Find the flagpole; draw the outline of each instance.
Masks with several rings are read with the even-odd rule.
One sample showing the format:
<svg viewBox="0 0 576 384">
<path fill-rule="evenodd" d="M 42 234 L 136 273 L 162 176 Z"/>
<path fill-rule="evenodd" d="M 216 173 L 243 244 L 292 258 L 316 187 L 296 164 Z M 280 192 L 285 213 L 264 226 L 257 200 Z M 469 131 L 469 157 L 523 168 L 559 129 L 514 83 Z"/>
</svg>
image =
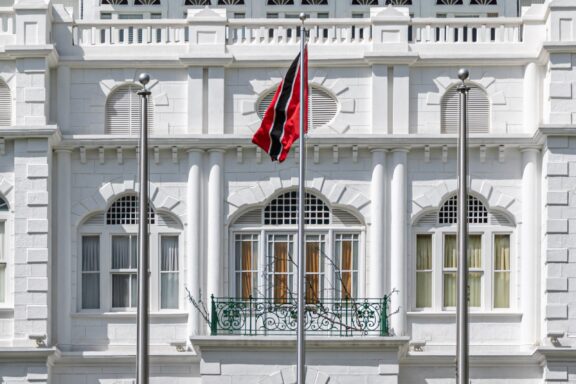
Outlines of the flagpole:
<svg viewBox="0 0 576 384">
<path fill-rule="evenodd" d="M 306 14 L 302 13 L 300 15 L 301 24 L 300 29 L 300 98 L 299 121 L 299 182 L 298 205 L 298 267 L 297 312 L 298 316 L 297 327 L 297 384 L 305 384 L 305 376 L 306 372 L 305 365 L 305 271 L 306 266 L 305 261 L 305 232 L 304 228 L 305 210 L 305 134 L 304 125 L 305 109 L 307 104 L 304 99 L 305 95 L 304 67 L 305 41 L 306 40 L 304 22 L 306 18 Z"/>
<path fill-rule="evenodd" d="M 148 359 L 149 351 L 149 316 L 148 312 L 149 294 L 148 266 L 149 262 L 148 215 L 148 153 L 147 149 L 148 145 L 148 98 L 151 93 L 146 87 L 149 82 L 150 78 L 148 74 L 142 73 L 139 77 L 139 82 L 143 85 L 143 89 L 137 93 L 141 96 L 141 126 L 139 152 L 139 169 L 140 173 L 139 198 L 138 252 L 139 257 L 137 274 L 138 286 L 137 327 L 137 351 L 136 384 L 148 384 L 149 380 L 149 363 Z"/>
<path fill-rule="evenodd" d="M 467 98 L 470 88 L 466 86 L 465 81 L 469 76 L 468 70 L 464 69 L 459 69 L 458 76 L 462 83 L 457 89 L 460 93 L 460 121 L 458 141 L 458 209 L 457 213 L 458 231 L 458 281 L 457 324 L 457 369 L 456 373 L 457 379 L 457 384 L 469 384 L 469 339 L 468 308 L 468 267 L 467 263 L 468 239 L 468 158 L 467 149 L 468 151 L 467 129 Z"/>
</svg>

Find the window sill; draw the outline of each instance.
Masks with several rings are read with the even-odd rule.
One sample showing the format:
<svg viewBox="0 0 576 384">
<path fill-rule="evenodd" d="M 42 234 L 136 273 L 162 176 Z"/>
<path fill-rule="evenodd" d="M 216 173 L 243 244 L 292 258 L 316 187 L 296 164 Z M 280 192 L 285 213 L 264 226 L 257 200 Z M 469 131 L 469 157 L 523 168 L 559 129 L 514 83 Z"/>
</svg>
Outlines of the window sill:
<svg viewBox="0 0 576 384">
<path fill-rule="evenodd" d="M 469 317 L 473 319 L 489 318 L 492 319 L 505 319 L 516 320 L 520 321 L 522 317 L 522 313 L 518 312 L 511 312 L 493 311 L 487 312 L 479 311 L 469 312 Z M 456 317 L 456 311 L 414 311 L 412 312 L 407 312 L 407 316 L 416 318 L 421 317 L 425 318 L 428 317 Z"/>
<path fill-rule="evenodd" d="M 124 312 L 79 312 L 71 314 L 72 318 L 86 319 L 95 318 L 108 318 L 112 319 L 117 318 L 136 318 L 137 312 L 135 311 L 128 311 Z M 153 312 L 149 313 L 149 318 L 176 318 L 180 317 L 184 318 L 188 316 L 188 312 L 178 311 L 164 311 L 160 312 Z"/>
</svg>

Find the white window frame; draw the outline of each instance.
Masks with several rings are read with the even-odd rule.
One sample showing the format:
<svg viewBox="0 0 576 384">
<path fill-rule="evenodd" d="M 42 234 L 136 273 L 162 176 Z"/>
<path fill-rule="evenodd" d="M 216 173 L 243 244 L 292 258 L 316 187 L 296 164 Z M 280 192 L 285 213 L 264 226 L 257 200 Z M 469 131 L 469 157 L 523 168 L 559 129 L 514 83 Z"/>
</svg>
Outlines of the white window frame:
<svg viewBox="0 0 576 384">
<path fill-rule="evenodd" d="M 470 307 L 470 312 L 499 312 L 508 313 L 518 310 L 517 289 L 517 275 L 516 228 L 489 224 L 469 224 L 469 235 L 482 235 L 482 274 L 481 303 L 480 307 Z M 436 225 L 418 225 L 413 228 L 410 245 L 410 270 L 410 276 L 414 277 L 410 286 L 411 307 L 413 312 L 454 312 L 456 307 L 444 307 L 443 303 L 444 241 L 446 235 L 454 235 L 458 232 L 456 224 L 442 226 Z M 493 300 L 494 252 L 494 235 L 510 235 L 510 308 L 494 308 Z M 432 235 L 432 307 L 419 309 L 416 305 L 416 258 L 417 253 L 416 244 L 417 235 L 427 235 Z"/>
<path fill-rule="evenodd" d="M 10 219 L 11 215 L 9 208 L 5 211 L 0 211 L 0 222 L 4 224 L 4 242 L 0 245 L 4 254 L 4 260 L 1 261 L 0 264 L 4 265 L 4 277 L 5 283 L 4 290 L 5 296 L 3 301 L 0 301 L 0 310 L 13 310 L 14 305 L 13 298 L 13 289 L 12 291 L 13 283 L 13 254 L 12 229 L 12 224 Z M 6 199 L 2 199 L 8 203 Z"/>
<path fill-rule="evenodd" d="M 103 221 L 102 225 L 84 224 L 80 229 L 77 251 L 79 261 L 76 275 L 78 282 L 77 312 L 86 313 L 101 313 L 136 312 L 136 308 L 112 308 L 112 264 L 112 237 L 116 235 L 136 235 L 138 231 L 138 226 L 134 224 L 118 225 L 106 225 Z M 150 256 L 150 312 L 155 313 L 181 312 L 185 310 L 183 282 L 184 261 L 183 256 L 184 245 L 182 229 L 159 226 L 155 224 L 149 226 L 150 238 L 149 242 Z M 83 236 L 100 236 L 100 309 L 82 309 L 82 294 L 81 287 L 82 269 L 81 265 L 82 253 L 81 241 Z M 160 257 L 161 247 L 160 238 L 164 236 L 178 236 L 178 279 L 179 283 L 178 296 L 178 308 L 168 309 L 161 309 L 160 275 L 161 261 Z M 158 210 L 155 216 L 158 220 Z"/>
</svg>

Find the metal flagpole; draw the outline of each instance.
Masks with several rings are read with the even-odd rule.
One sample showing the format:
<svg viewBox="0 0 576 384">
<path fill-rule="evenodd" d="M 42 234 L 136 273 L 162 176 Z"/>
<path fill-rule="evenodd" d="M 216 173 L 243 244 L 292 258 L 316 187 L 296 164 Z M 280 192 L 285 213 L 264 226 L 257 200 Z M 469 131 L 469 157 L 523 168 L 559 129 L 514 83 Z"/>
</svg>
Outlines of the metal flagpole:
<svg viewBox="0 0 576 384">
<path fill-rule="evenodd" d="M 299 122 L 299 182 L 298 205 L 298 268 L 297 311 L 298 315 L 297 324 L 297 384 L 305 384 L 305 376 L 306 372 L 305 365 L 305 271 L 306 266 L 305 262 L 306 258 L 305 251 L 305 232 L 304 228 L 305 210 L 305 141 L 304 120 L 306 103 L 304 99 L 305 91 L 304 77 L 305 31 L 304 22 L 306 18 L 305 14 L 301 12 L 300 17 L 301 22 L 300 31 L 300 99 Z"/>
<path fill-rule="evenodd" d="M 149 281 L 148 277 L 149 253 L 148 219 L 148 136 L 148 98 L 151 93 L 146 87 L 150 79 L 148 74 L 142 73 L 139 77 L 139 82 L 143 85 L 143 89 L 137 93 L 141 96 L 141 126 L 139 152 L 140 173 L 139 198 L 138 254 L 139 255 L 138 266 L 138 295 L 137 318 L 137 384 L 148 384 L 149 380 L 149 363 L 148 359 L 149 351 L 149 316 L 148 312 L 149 296 Z"/>
<path fill-rule="evenodd" d="M 458 142 L 458 210 L 457 214 L 458 230 L 458 281 L 457 324 L 457 370 L 456 374 L 457 380 L 457 384 L 469 384 L 469 352 L 468 348 L 469 344 L 468 321 L 468 267 L 467 263 L 468 241 L 468 171 L 467 108 L 467 98 L 470 88 L 466 86 L 465 81 L 469 76 L 469 71 L 466 69 L 459 69 L 458 76 L 462 83 L 457 89 L 460 93 L 460 118 Z"/>
</svg>

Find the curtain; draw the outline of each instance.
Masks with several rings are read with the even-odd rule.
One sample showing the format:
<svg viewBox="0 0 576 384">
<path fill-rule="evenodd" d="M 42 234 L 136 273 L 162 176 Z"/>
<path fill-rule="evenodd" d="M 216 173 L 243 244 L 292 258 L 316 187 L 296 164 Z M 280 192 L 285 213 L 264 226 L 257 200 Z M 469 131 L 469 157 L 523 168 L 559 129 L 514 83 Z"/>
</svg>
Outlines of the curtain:
<svg viewBox="0 0 576 384">
<path fill-rule="evenodd" d="M 482 237 L 479 235 L 471 235 L 468 239 L 468 266 L 469 270 L 480 269 L 482 268 L 482 248 L 481 243 Z M 482 272 L 473 272 L 469 272 L 469 307 L 480 307 L 481 303 L 482 276 Z"/>
<path fill-rule="evenodd" d="M 494 261 L 494 308 L 510 308 L 510 239 L 509 235 L 496 235 L 494 240 L 495 244 Z"/>
<path fill-rule="evenodd" d="M 82 309 L 95 309 L 99 308 L 100 278 L 99 258 L 100 254 L 99 245 L 99 237 L 95 236 L 86 236 L 82 238 Z"/>
<path fill-rule="evenodd" d="M 457 284 L 457 276 L 455 271 L 451 271 L 447 272 L 444 272 L 444 307 L 455 307 L 457 299 L 456 300 L 457 290 L 456 288 Z M 447 235 L 444 239 L 444 269 L 456 269 L 457 265 L 457 240 L 455 235 Z"/>
<path fill-rule="evenodd" d="M 0 303 L 1 303 L 5 302 L 5 293 L 6 279 L 5 274 L 6 268 L 5 264 L 0 264 Z"/>
<path fill-rule="evenodd" d="M 320 260 L 320 243 L 316 242 L 306 242 L 306 279 L 305 300 L 309 303 L 316 303 L 320 299 L 319 284 Z"/>
<path fill-rule="evenodd" d="M 274 298 L 277 303 L 286 303 L 288 296 L 288 265 L 289 261 L 288 256 L 288 243 L 282 242 L 276 242 L 274 245 Z"/>
<path fill-rule="evenodd" d="M 241 242 L 241 287 L 242 299 L 249 299 L 252 294 L 252 268 L 253 270 L 252 261 L 252 241 L 246 240 Z"/>
<path fill-rule="evenodd" d="M 130 274 L 112 274 L 112 306 L 115 308 L 125 308 L 130 306 Z"/>
<path fill-rule="evenodd" d="M 0 222 L 0 262 L 5 261 L 6 261 L 5 254 L 6 249 L 5 246 L 5 222 Z"/>
<path fill-rule="evenodd" d="M 161 240 L 161 309 L 173 309 L 178 308 L 178 304 L 179 294 L 178 296 L 179 287 L 178 274 L 179 276 L 178 257 L 178 236 L 163 236 Z"/>
<path fill-rule="evenodd" d="M 112 269 L 126 269 L 130 268 L 131 261 L 130 248 L 129 244 L 130 240 L 129 236 L 112 236 Z"/>
<path fill-rule="evenodd" d="M 342 291 L 341 296 L 342 299 L 351 299 L 356 292 L 353 292 L 352 287 L 352 241 L 341 241 L 341 248 L 341 287 Z"/>
<path fill-rule="evenodd" d="M 416 257 L 417 271 L 416 292 L 417 290 L 416 305 L 419 308 L 432 307 L 432 235 L 417 235 L 417 253 Z"/>
</svg>

